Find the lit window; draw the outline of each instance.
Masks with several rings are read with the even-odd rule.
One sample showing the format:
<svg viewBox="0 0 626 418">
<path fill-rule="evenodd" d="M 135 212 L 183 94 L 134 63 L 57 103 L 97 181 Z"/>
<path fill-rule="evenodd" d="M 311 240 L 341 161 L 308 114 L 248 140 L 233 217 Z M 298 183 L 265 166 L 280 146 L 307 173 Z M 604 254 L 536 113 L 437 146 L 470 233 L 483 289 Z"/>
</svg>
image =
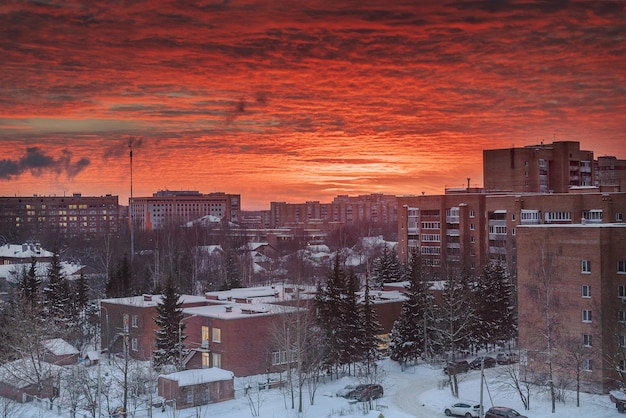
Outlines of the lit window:
<svg viewBox="0 0 626 418">
<path fill-rule="evenodd" d="M 217 328 L 212 328 L 212 342 L 220 343 L 221 341 L 221 329 Z"/>
<path fill-rule="evenodd" d="M 582 297 L 585 298 L 590 298 L 591 296 L 591 286 L 589 285 L 583 285 L 582 288 Z"/>
<path fill-rule="evenodd" d="M 216 367 L 221 368 L 221 354 L 217 353 L 212 353 L 212 367 Z"/>
<path fill-rule="evenodd" d="M 582 322 L 586 322 L 588 323 L 592 322 L 592 314 L 591 310 L 583 310 L 582 313 Z"/>
<path fill-rule="evenodd" d="M 581 263 L 581 273 L 591 273 L 591 261 L 589 260 L 582 260 Z"/>
<path fill-rule="evenodd" d="M 591 347 L 592 345 L 592 336 L 588 334 L 583 334 L 583 346 L 587 347 Z"/>
<path fill-rule="evenodd" d="M 202 368 L 210 368 L 209 357 L 209 353 L 207 352 L 203 352 L 202 355 Z"/>
<path fill-rule="evenodd" d="M 201 331 L 202 337 L 201 335 L 202 346 L 203 348 L 207 348 L 208 347 L 209 335 L 209 327 L 207 326 L 203 326 L 201 327 Z"/>
</svg>

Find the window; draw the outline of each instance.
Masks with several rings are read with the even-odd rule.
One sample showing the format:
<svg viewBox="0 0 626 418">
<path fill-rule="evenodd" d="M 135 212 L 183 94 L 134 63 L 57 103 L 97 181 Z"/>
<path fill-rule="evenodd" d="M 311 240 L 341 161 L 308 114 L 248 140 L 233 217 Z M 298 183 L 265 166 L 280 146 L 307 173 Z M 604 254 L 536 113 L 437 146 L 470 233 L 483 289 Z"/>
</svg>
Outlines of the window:
<svg viewBox="0 0 626 418">
<path fill-rule="evenodd" d="M 221 329 L 217 328 L 212 328 L 212 342 L 220 343 L 221 341 Z"/>
<path fill-rule="evenodd" d="M 131 347 L 132 351 L 137 351 L 138 349 L 138 343 L 137 338 L 132 338 L 131 341 Z"/>
<path fill-rule="evenodd" d="M 138 326 L 138 315 L 132 315 L 132 322 L 131 326 L 134 328 L 137 328 Z"/>
<path fill-rule="evenodd" d="M 515 229 L 516 228 L 512 228 L 512 232 L 511 230 L 512 235 L 515 235 L 516 234 Z"/>
<path fill-rule="evenodd" d="M 474 210 L 470 210 L 469 212 L 469 216 L 470 218 L 474 218 L 475 217 L 475 213 Z"/>
<path fill-rule="evenodd" d="M 590 298 L 591 296 L 591 286 L 589 285 L 582 285 L 582 297 L 585 298 Z"/>
<path fill-rule="evenodd" d="M 212 353 L 212 367 L 216 367 L 221 368 L 221 354 L 217 353 Z"/>
<path fill-rule="evenodd" d="M 623 220 L 623 218 L 622 213 L 616 213 L 616 221 L 618 222 L 622 222 Z"/>
<path fill-rule="evenodd" d="M 626 298 L 626 286 L 624 285 L 618 285 L 618 297 L 622 298 Z"/>
<path fill-rule="evenodd" d="M 626 371 L 626 360 L 620 360 L 619 364 L 619 368 L 621 372 L 622 372 Z"/>
<path fill-rule="evenodd" d="M 592 314 L 591 310 L 583 310 L 582 313 L 582 322 L 584 322 L 588 323 L 592 322 Z"/>
<path fill-rule="evenodd" d="M 187 404 L 191 404 L 193 401 L 193 391 L 189 388 L 187 389 L 189 389 L 186 393 L 186 402 Z"/>
<path fill-rule="evenodd" d="M 592 336 L 588 334 L 583 334 L 583 340 L 582 345 L 586 347 L 591 347 L 592 345 Z"/>
<path fill-rule="evenodd" d="M 621 310 L 619 311 L 618 312 L 618 322 L 621 323 L 626 323 L 626 311 Z"/>
<path fill-rule="evenodd" d="M 515 221 L 515 215 L 513 212 L 512 217 L 512 221 Z"/>
<path fill-rule="evenodd" d="M 473 236 L 470 237 L 470 242 L 473 243 L 475 243 L 475 237 Z"/>
<path fill-rule="evenodd" d="M 296 359 L 296 354 L 293 350 L 288 352 L 284 350 L 280 350 L 282 351 L 276 351 L 272 353 L 272 364 L 275 365 L 288 364 L 286 363 L 294 362 Z"/>
<path fill-rule="evenodd" d="M 202 348 L 208 348 L 209 334 L 209 327 L 207 326 L 202 326 L 201 329 L 201 344 Z"/>
<path fill-rule="evenodd" d="M 126 313 L 124 313 L 123 316 L 123 329 L 125 333 L 128 333 L 129 331 L 129 315 Z"/>
<path fill-rule="evenodd" d="M 592 371 L 592 360 L 587 358 L 586 357 L 583 361 L 582 367 L 584 371 Z"/>
<path fill-rule="evenodd" d="M 591 273 L 591 261 L 589 260 L 582 260 L 581 263 L 581 273 Z"/>
<path fill-rule="evenodd" d="M 626 274 L 626 260 L 619 260 L 617 263 L 617 273 L 620 274 Z"/>
<path fill-rule="evenodd" d="M 475 226 L 474 223 L 470 223 L 470 230 L 475 230 Z"/>
</svg>

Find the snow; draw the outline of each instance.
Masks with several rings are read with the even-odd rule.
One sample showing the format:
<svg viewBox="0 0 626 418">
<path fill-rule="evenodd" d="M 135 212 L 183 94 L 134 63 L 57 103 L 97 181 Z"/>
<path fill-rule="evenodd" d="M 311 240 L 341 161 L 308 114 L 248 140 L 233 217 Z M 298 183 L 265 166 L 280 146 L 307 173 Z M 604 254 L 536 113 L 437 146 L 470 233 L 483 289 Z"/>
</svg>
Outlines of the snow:
<svg viewBox="0 0 626 418">
<path fill-rule="evenodd" d="M 408 367 L 403 372 L 397 363 L 387 359 L 380 362 L 378 370 L 384 377 L 381 382 L 385 391 L 383 397 L 373 402 L 373 410 L 368 410 L 363 403 L 349 401 L 334 394 L 349 384 L 359 384 L 358 379 L 348 376 L 337 379 L 328 379 L 316 390 L 314 406 L 309 404 L 308 393 L 304 394 L 302 415 L 291 408 L 291 399 L 284 389 L 257 390 L 258 384 L 266 382 L 267 375 L 235 378 L 235 399 L 228 401 L 177 411 L 175 416 L 171 407 L 152 409 L 152 418 L 185 418 L 208 417 L 253 418 L 252 409 L 258 409 L 258 418 L 361 418 L 409 418 L 414 417 L 421 418 L 444 417 L 443 408 L 459 400 L 451 395 L 449 388 L 443 385 L 447 378 L 442 372 L 441 367 L 424 364 Z M 621 417 L 608 395 L 597 395 L 581 394 L 581 406 L 576 408 L 575 393 L 570 392 L 564 403 L 557 402 L 555 414 L 551 412 L 551 405 L 546 393 L 532 395 L 530 411 L 525 411 L 517 395 L 502 388 L 500 374 L 505 366 L 499 366 L 485 371 L 484 401 L 485 409 L 493 405 L 512 407 L 529 418 L 569 418 L 573 416 L 598 418 Z M 460 386 L 460 399 L 478 403 L 480 399 L 480 371 L 472 371 L 459 376 Z M 59 417 L 56 413 L 28 404 L 21 417 L 28 418 L 35 416 L 42 418 Z M 148 416 L 147 410 L 134 413 L 135 418 L 144 418 Z M 250 387 L 249 397 L 244 394 L 244 387 Z"/>
<path fill-rule="evenodd" d="M 213 368 L 203 369 L 187 370 L 159 376 L 170 380 L 178 381 L 178 387 L 196 385 L 232 379 L 234 375 L 232 372 L 215 367 L 211 367 Z"/>
<path fill-rule="evenodd" d="M 59 338 L 54 339 L 46 340 L 43 343 L 44 347 L 53 354 L 58 356 L 65 355 L 70 355 L 79 354 L 78 350 L 70 344 L 64 340 Z"/>
</svg>

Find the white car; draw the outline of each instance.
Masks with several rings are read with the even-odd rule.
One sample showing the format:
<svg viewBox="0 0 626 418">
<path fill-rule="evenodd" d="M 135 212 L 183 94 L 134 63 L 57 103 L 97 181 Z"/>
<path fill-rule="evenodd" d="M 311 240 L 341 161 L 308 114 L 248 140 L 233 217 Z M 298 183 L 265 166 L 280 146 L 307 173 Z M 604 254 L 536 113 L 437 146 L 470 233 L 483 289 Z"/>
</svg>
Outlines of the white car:
<svg viewBox="0 0 626 418">
<path fill-rule="evenodd" d="M 465 418 L 470 418 L 479 417 L 480 406 L 478 403 L 465 401 L 461 401 L 449 406 L 445 408 L 444 412 L 446 416 L 461 416 Z"/>
</svg>

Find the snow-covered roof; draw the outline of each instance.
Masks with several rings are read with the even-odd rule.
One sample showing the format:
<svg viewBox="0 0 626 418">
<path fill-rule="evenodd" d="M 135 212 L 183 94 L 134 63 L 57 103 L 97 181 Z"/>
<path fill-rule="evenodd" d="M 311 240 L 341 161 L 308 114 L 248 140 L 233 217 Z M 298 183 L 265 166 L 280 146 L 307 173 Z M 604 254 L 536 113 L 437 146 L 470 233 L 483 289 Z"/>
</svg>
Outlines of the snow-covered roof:
<svg viewBox="0 0 626 418">
<path fill-rule="evenodd" d="M 63 355 L 68 355 L 79 354 L 78 350 L 70 344 L 64 340 L 60 338 L 53 339 L 47 340 L 42 343 L 45 348 L 53 354 L 58 356 Z"/>
<path fill-rule="evenodd" d="M 151 307 L 155 306 L 159 303 L 162 303 L 162 295 L 144 295 L 140 296 L 127 297 L 119 298 L 103 299 L 100 301 L 112 304 L 125 305 L 141 307 Z M 181 295 L 180 300 L 183 304 L 201 302 L 206 300 L 206 298 L 202 296 L 186 295 Z"/>
<path fill-rule="evenodd" d="M 187 370 L 159 376 L 159 378 L 164 378 L 170 380 L 177 381 L 179 387 L 182 387 L 196 385 L 233 379 L 234 377 L 233 372 L 215 367 L 210 368 Z"/>
<path fill-rule="evenodd" d="M 0 381 L 15 388 L 21 389 L 36 383 L 36 376 L 52 376 L 60 374 L 63 370 L 63 367 L 45 362 L 37 362 L 37 368 L 40 373 L 36 373 L 35 367 L 32 361 L 25 359 L 20 359 L 1 365 L 0 368 Z"/>
<path fill-rule="evenodd" d="M 4 264 L 0 265 L 0 278 L 5 278 L 7 281 L 14 282 L 19 279 L 20 274 L 24 270 L 29 271 L 31 264 L 29 263 L 20 263 L 18 264 Z M 80 264 L 65 262 L 60 262 L 62 275 L 63 274 L 66 278 L 71 279 L 79 273 L 84 266 Z M 38 277 L 45 277 L 50 266 L 50 262 L 36 262 L 36 272 Z"/>
<path fill-rule="evenodd" d="M 183 310 L 184 314 L 190 316 L 197 316 L 210 318 L 227 319 L 234 319 L 249 318 L 250 316 L 273 315 L 294 312 L 305 308 L 299 308 L 287 305 L 278 305 L 266 303 L 243 303 L 229 302 L 224 304 L 185 308 Z"/>
<path fill-rule="evenodd" d="M 265 242 L 250 242 L 246 244 L 248 250 L 252 251 L 256 251 L 258 248 L 269 245 L 269 243 Z"/>
<path fill-rule="evenodd" d="M 222 249 L 221 245 L 207 245 L 205 246 L 200 246 L 198 247 L 200 250 L 205 252 L 209 254 L 212 254 L 217 251 L 218 252 L 223 252 L 223 247 Z"/>
<path fill-rule="evenodd" d="M 36 257 L 34 258 L 52 257 L 53 253 L 49 251 L 45 250 L 37 243 L 26 243 L 18 245 L 14 244 L 7 244 L 0 246 L 0 257 L 13 258 L 27 258 Z"/>
<path fill-rule="evenodd" d="M 225 301 L 239 299 L 237 300 L 259 301 L 265 303 L 269 303 L 286 299 L 290 295 L 294 293 L 294 286 L 285 284 L 278 284 L 270 286 L 263 286 L 243 288 L 237 288 L 225 291 L 205 292 L 206 298 L 212 300 L 220 300 Z M 309 294 L 314 294 L 317 289 L 313 286 L 306 286 L 300 285 L 301 290 L 300 295 Z"/>
</svg>

